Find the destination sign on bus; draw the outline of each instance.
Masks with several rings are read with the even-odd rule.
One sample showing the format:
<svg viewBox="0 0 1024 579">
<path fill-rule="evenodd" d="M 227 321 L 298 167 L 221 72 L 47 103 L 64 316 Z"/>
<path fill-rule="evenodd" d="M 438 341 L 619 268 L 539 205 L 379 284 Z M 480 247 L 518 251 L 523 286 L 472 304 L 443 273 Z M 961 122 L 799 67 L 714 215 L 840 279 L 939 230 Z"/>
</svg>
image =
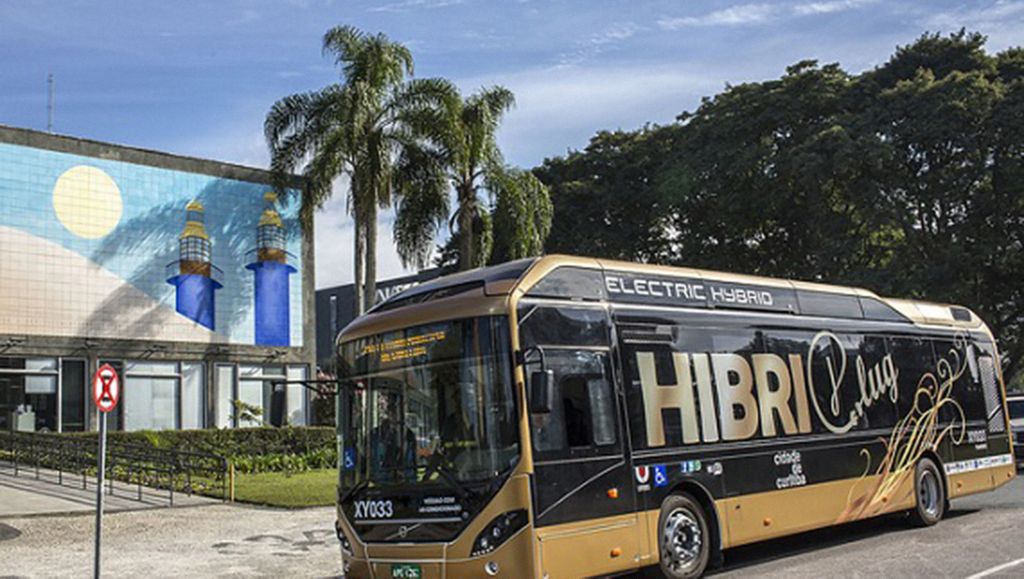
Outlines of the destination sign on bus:
<svg viewBox="0 0 1024 579">
<path fill-rule="evenodd" d="M 366 344 L 361 351 L 362 356 L 372 355 L 379 356 L 381 363 L 389 363 L 422 356 L 427 354 L 427 346 L 434 343 L 444 341 L 446 337 L 446 332 L 441 330 L 432 332 L 404 337 L 380 342 L 371 342 Z"/>
</svg>

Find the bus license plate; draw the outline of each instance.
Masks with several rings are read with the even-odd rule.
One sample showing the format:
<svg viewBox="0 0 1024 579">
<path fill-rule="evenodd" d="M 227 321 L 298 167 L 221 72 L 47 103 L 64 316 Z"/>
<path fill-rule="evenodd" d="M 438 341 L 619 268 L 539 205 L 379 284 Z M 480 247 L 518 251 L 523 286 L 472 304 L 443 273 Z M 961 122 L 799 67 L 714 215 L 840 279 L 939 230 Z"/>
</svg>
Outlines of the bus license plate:
<svg viewBox="0 0 1024 579">
<path fill-rule="evenodd" d="M 391 575 L 393 579 L 421 579 L 422 575 L 420 564 L 393 564 L 391 568 Z"/>
</svg>

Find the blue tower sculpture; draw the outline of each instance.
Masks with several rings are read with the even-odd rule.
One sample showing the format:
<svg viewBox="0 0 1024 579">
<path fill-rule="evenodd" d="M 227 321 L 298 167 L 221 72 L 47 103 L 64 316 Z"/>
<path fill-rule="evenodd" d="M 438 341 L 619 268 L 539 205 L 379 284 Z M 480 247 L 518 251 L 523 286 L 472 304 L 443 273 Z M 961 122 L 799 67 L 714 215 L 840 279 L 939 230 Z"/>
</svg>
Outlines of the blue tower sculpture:
<svg viewBox="0 0 1024 579">
<path fill-rule="evenodd" d="M 216 269 L 211 262 L 211 243 L 204 224 L 204 208 L 202 204 L 194 200 L 186 205 L 186 223 L 183 231 L 179 237 L 179 257 L 176 275 L 171 276 L 167 281 L 176 288 L 176 311 L 211 330 L 215 330 L 215 291 L 223 286 L 211 276 Z"/>
<path fill-rule="evenodd" d="M 288 264 L 283 225 L 280 215 L 276 209 L 277 195 L 273 192 L 268 192 L 264 195 L 265 207 L 258 224 L 257 237 L 256 261 L 245 266 L 254 272 L 255 278 L 254 288 L 255 308 L 255 341 L 257 345 L 276 346 L 290 346 L 290 303 L 289 276 L 297 270 Z"/>
</svg>

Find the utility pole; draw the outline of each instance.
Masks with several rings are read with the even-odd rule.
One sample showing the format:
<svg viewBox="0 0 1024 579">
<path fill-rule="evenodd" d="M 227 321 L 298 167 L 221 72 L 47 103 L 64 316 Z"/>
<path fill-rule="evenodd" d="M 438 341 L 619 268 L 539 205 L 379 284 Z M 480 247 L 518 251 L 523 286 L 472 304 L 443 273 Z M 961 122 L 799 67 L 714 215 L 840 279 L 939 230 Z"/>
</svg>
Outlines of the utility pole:
<svg viewBox="0 0 1024 579">
<path fill-rule="evenodd" d="M 53 132 L 53 124 L 54 102 L 55 95 L 54 92 L 54 76 L 52 72 L 48 76 L 48 94 L 47 117 L 47 132 Z"/>
</svg>

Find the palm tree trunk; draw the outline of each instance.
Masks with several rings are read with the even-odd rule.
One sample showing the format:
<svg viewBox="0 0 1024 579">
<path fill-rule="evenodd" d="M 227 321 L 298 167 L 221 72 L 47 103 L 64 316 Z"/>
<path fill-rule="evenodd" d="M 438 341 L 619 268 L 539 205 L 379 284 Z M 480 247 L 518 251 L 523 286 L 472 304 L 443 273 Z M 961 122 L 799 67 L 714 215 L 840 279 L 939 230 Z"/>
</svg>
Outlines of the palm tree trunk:
<svg viewBox="0 0 1024 579">
<path fill-rule="evenodd" d="M 365 281 L 365 310 L 368 310 L 374 306 L 376 302 L 376 281 L 377 257 L 376 253 L 377 241 L 377 207 L 375 203 L 371 203 L 367 212 L 368 216 L 365 229 L 365 234 L 366 238 L 365 247 L 366 254 L 365 259 L 366 278 Z"/>
<path fill-rule="evenodd" d="M 473 230 L 474 217 L 476 213 L 476 200 L 473 194 L 472 185 L 463 183 L 459 187 L 459 217 L 458 221 L 459 235 L 459 270 L 464 271 L 475 267 L 474 253 L 476 240 Z"/>
<path fill-rule="evenodd" d="M 355 240 L 354 263 L 354 284 L 353 309 L 354 317 L 357 317 L 363 313 L 363 306 L 364 302 L 363 293 L 363 268 L 365 257 L 365 247 L 362 221 L 363 217 L 360 211 L 357 210 L 353 212 L 355 216 Z"/>
</svg>

